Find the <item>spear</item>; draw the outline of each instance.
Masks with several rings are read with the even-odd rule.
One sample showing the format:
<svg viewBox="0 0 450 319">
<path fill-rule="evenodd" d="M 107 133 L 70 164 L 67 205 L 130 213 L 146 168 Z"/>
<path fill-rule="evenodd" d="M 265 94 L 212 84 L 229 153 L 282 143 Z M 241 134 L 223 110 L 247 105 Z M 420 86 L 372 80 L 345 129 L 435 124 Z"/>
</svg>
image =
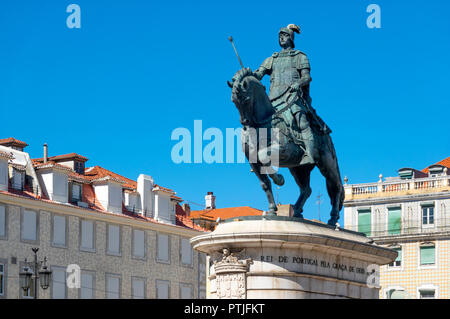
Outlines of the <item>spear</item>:
<svg viewBox="0 0 450 319">
<path fill-rule="evenodd" d="M 233 40 L 232 36 L 229 36 L 228 38 L 232 45 L 236 55 L 242 68 L 243 70 L 244 68 L 244 66 L 241 60 L 237 51 L 234 43 Z"/>
</svg>

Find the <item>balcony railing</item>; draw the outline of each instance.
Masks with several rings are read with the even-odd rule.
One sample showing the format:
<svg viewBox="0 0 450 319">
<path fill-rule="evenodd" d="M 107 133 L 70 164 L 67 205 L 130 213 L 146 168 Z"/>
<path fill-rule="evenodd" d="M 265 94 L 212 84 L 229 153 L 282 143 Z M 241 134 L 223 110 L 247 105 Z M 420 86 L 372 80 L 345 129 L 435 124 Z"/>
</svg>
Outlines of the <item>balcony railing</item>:
<svg viewBox="0 0 450 319">
<path fill-rule="evenodd" d="M 393 224 L 382 223 L 367 225 L 350 225 L 345 227 L 345 229 L 363 233 L 370 237 L 376 237 L 397 236 L 406 235 L 429 234 L 435 233 L 450 232 L 450 217 L 445 219 L 434 219 L 432 223 L 427 224 L 423 224 L 421 220 L 410 220 L 402 221 L 401 225 L 396 224 L 392 225 Z"/>
<path fill-rule="evenodd" d="M 404 180 L 384 182 L 360 184 L 357 184 L 345 186 L 346 191 L 346 195 L 356 196 L 359 195 L 368 195 L 372 194 L 385 193 L 386 195 L 396 193 L 408 191 L 422 191 L 438 189 L 444 188 L 450 186 L 450 176 L 429 177 L 418 179 Z"/>
</svg>

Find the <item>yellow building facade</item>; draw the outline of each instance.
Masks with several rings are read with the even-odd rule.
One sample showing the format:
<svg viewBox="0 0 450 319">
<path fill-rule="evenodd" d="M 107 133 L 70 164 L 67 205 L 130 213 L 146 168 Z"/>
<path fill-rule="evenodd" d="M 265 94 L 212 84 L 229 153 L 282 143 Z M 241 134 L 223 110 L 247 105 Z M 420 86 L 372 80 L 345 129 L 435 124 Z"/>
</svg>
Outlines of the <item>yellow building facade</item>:
<svg viewBox="0 0 450 319">
<path fill-rule="evenodd" d="M 346 195 L 344 205 L 344 228 L 361 232 L 374 239 L 375 243 L 398 251 L 398 258 L 392 264 L 381 266 L 379 275 L 380 293 L 380 299 L 450 299 L 450 177 L 448 167 L 450 163 L 450 158 L 448 158 L 421 171 L 410 168 L 399 169 L 399 177 L 384 178 L 380 175 L 379 181 L 375 183 L 348 185 L 347 181 L 344 187 Z"/>
</svg>

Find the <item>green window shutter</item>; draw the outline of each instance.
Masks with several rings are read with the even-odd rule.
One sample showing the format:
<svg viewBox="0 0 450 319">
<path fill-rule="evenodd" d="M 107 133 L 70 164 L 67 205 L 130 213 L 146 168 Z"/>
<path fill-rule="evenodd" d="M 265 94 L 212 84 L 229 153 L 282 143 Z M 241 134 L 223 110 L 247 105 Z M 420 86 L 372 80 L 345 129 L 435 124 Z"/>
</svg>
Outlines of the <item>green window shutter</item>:
<svg viewBox="0 0 450 319">
<path fill-rule="evenodd" d="M 389 208 L 388 213 L 388 231 L 389 235 L 396 235 L 401 233 L 401 208 L 397 207 L 399 208 Z"/>
<path fill-rule="evenodd" d="M 420 261 L 421 265 L 428 265 L 435 264 L 435 246 L 423 246 L 421 247 L 420 248 Z"/>
<path fill-rule="evenodd" d="M 402 255 L 402 249 L 400 248 L 396 248 L 393 250 L 397 251 L 398 255 L 396 259 L 395 258 L 395 262 L 396 262 L 400 261 L 401 263 L 402 257 L 401 259 Z"/>
<path fill-rule="evenodd" d="M 363 211 L 359 211 L 358 214 L 358 231 L 367 235 L 368 237 L 371 233 L 371 211 L 369 210 L 365 210 Z"/>
</svg>

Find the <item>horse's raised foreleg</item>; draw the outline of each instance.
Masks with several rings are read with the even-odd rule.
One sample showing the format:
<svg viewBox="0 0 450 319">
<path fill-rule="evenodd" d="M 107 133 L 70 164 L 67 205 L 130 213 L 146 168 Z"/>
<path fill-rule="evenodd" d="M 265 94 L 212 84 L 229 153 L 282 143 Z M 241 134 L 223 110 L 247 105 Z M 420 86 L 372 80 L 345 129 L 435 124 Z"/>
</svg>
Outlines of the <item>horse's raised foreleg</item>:
<svg viewBox="0 0 450 319">
<path fill-rule="evenodd" d="M 273 195 L 271 182 L 268 176 L 268 175 L 263 172 L 263 167 L 261 164 L 255 163 L 250 163 L 251 166 L 253 171 L 256 175 L 260 181 L 262 187 L 268 199 L 269 205 L 269 209 L 268 213 L 271 215 L 275 215 L 277 210 L 276 204 Z"/>
<path fill-rule="evenodd" d="M 315 165 L 306 165 L 304 166 L 299 166 L 291 168 L 290 167 L 290 171 L 300 189 L 300 195 L 294 207 L 294 217 L 303 218 L 303 207 L 306 201 L 310 196 L 312 192 L 310 186 L 310 174 Z"/>
</svg>

